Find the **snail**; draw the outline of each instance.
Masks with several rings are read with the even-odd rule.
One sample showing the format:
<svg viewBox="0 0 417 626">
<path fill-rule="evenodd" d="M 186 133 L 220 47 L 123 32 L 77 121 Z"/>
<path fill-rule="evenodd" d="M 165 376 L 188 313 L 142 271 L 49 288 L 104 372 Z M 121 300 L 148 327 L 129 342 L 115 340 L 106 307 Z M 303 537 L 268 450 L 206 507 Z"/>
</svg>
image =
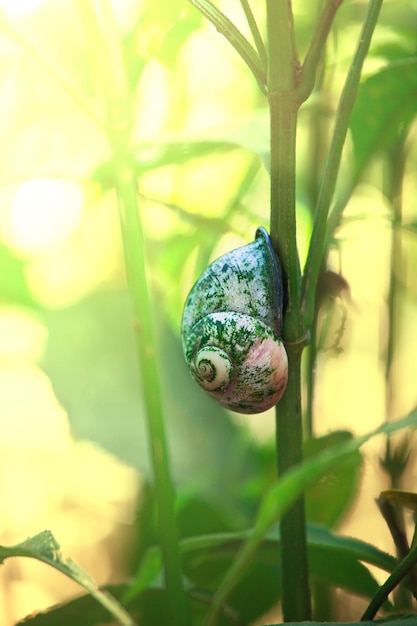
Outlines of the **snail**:
<svg viewBox="0 0 417 626">
<path fill-rule="evenodd" d="M 281 398 L 285 390 L 288 374 L 288 363 L 286 351 L 280 338 L 283 312 L 283 291 L 280 265 L 274 251 L 267 231 L 261 227 L 256 230 L 255 240 L 251 243 L 226 253 L 208 266 L 191 290 L 186 301 L 182 321 L 182 338 L 185 357 L 192 376 L 203 389 L 226 408 L 237 412 L 250 414 L 262 412 L 274 406 Z"/>
</svg>

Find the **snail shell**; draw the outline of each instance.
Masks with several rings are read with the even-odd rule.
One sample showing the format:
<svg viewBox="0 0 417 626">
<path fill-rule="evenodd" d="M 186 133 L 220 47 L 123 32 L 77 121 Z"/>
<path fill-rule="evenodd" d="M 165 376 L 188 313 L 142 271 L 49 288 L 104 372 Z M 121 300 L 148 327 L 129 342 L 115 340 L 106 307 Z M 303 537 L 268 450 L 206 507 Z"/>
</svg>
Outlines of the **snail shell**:
<svg viewBox="0 0 417 626">
<path fill-rule="evenodd" d="M 266 230 L 259 227 L 254 242 L 226 253 L 209 266 L 195 284 L 186 301 L 182 323 L 182 333 L 184 353 L 192 376 L 205 391 L 227 408 L 242 413 L 258 413 L 274 406 L 281 398 L 285 390 L 288 373 L 287 355 L 280 337 L 282 323 L 283 291 L 280 267 Z"/>
</svg>

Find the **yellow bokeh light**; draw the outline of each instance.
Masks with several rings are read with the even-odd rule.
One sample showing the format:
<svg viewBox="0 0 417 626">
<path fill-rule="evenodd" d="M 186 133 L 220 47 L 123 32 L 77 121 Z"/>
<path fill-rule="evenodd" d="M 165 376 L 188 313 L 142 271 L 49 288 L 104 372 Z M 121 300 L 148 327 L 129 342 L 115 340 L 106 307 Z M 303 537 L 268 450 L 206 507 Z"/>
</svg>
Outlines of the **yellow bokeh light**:
<svg viewBox="0 0 417 626">
<path fill-rule="evenodd" d="M 76 229 L 80 222 L 84 201 L 84 191 L 82 185 L 75 181 L 67 179 L 52 179 L 44 178 L 26 181 L 17 185 L 11 201 L 11 224 L 12 246 L 22 253 L 32 253 L 45 250 L 45 248 L 55 245 L 72 233 Z"/>
<path fill-rule="evenodd" d="M 44 0 L 4 0 L 0 2 L 0 9 L 5 10 L 6 14 L 11 17 L 16 17 L 22 15 L 31 11 L 35 9 L 42 4 L 43 4 Z"/>
<path fill-rule="evenodd" d="M 38 360 L 42 355 L 47 337 L 47 331 L 45 327 L 32 311 L 27 310 L 10 306 L 2 306 L 0 309 L 0 363 L 5 359 L 15 360 L 14 361 L 26 359 L 32 361 Z M 2 371 L 0 366 L 0 382 Z"/>
<path fill-rule="evenodd" d="M 16 447 L 31 449 L 35 447 L 39 450 L 54 449 L 63 442 L 67 442 L 69 433 L 69 427 L 66 414 L 54 394 L 50 379 L 37 367 L 29 363 L 21 362 L 11 362 L 0 367 L 0 414 L 5 418 L 0 421 L 0 440 L 3 447 Z"/>
</svg>

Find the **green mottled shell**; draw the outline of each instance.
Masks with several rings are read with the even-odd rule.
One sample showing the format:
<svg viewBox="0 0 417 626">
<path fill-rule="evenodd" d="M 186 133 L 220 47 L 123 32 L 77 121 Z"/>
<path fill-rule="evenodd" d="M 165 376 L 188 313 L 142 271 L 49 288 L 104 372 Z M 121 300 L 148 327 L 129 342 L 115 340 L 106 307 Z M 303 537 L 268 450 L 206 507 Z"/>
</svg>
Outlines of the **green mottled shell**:
<svg viewBox="0 0 417 626">
<path fill-rule="evenodd" d="M 280 268 L 272 248 L 268 234 L 264 228 L 258 228 L 254 242 L 231 251 L 222 256 L 209 265 L 192 289 L 187 299 L 184 310 L 182 324 L 182 335 L 185 341 L 189 331 L 198 321 L 210 312 L 225 311 L 233 311 L 254 317 L 261 320 L 275 331 L 277 336 L 281 336 L 282 314 L 282 284 Z"/>
<path fill-rule="evenodd" d="M 183 315 L 182 328 L 183 345 L 186 359 L 193 377 L 209 394 L 227 408 L 242 413 L 256 413 L 264 411 L 277 403 L 284 392 L 287 380 L 288 365 L 286 351 L 279 337 L 282 317 L 282 288 L 279 266 L 271 246 L 268 235 L 264 229 L 258 229 L 256 238 L 254 242 L 225 254 L 210 265 L 196 283 L 188 296 Z"/>
<path fill-rule="evenodd" d="M 282 343 L 272 330 L 261 321 L 248 316 L 233 312 L 217 312 L 205 316 L 193 327 L 187 344 L 188 348 L 186 355 L 193 377 L 210 395 L 228 409 L 243 413 L 256 413 L 264 411 L 276 404 L 282 396 L 286 387 L 288 365 L 286 352 Z"/>
</svg>

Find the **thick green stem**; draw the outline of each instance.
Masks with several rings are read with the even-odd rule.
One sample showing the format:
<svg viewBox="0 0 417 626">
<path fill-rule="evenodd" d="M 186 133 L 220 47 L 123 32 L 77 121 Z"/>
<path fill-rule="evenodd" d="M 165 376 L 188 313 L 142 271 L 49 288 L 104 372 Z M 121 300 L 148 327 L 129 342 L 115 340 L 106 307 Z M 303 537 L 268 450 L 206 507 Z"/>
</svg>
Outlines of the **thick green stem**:
<svg viewBox="0 0 417 626">
<path fill-rule="evenodd" d="M 287 281 L 288 304 L 285 317 L 284 334 L 289 361 L 289 376 L 286 393 L 276 408 L 276 420 L 278 471 L 279 476 L 302 460 L 302 427 L 300 371 L 301 352 L 304 341 L 304 333 L 300 325 L 299 306 L 300 284 L 300 271 L 296 240 L 295 195 L 295 148 L 297 108 L 290 94 L 271 93 L 270 98 L 271 126 L 271 238 L 278 251 Z M 307 620 L 311 617 L 307 559 L 305 519 L 303 499 L 299 499 L 282 519 L 280 524 L 282 548 L 281 555 L 282 607 L 285 621 L 300 621 Z"/>
<path fill-rule="evenodd" d="M 287 346 L 289 361 L 289 378 L 286 392 L 276 411 L 278 470 L 280 476 L 302 460 L 302 431 L 300 365 L 304 334 L 303 329 L 300 325 L 299 305 L 300 299 L 300 269 L 296 238 L 295 165 L 296 132 L 298 105 L 295 95 L 298 67 L 295 44 L 291 3 L 287 0 L 267 0 L 268 44 L 268 94 L 270 113 L 271 145 L 271 239 L 281 261 L 287 285 L 287 302 L 283 336 Z M 285 621 L 303 621 L 311 618 L 306 541 L 304 502 L 300 498 L 280 521 L 281 539 L 281 561 L 282 607 Z"/>
<path fill-rule="evenodd" d="M 291 5 L 291 0 L 266 0 L 267 18 L 268 46 L 268 71 L 267 80 L 268 92 L 288 92 L 294 89 L 296 82 L 296 74 L 298 70 L 298 63 L 295 40 L 293 15 Z"/>
<path fill-rule="evenodd" d="M 310 595 L 308 573 L 307 548 L 305 522 L 304 500 L 300 498 L 284 516 L 281 521 L 281 546 L 282 610 L 285 621 L 303 621 L 311 619 Z M 280 476 L 294 465 L 302 461 L 302 438 L 301 383 L 300 365 L 302 345 L 287 345 L 287 349 L 289 361 L 289 375 L 286 392 L 276 408 L 276 429 L 278 456 L 278 469 Z"/>
<path fill-rule="evenodd" d="M 299 307 L 300 278 L 300 268 L 296 238 L 295 185 L 295 153 L 297 116 L 298 108 L 294 100 L 293 93 L 270 92 L 269 97 L 271 137 L 271 204 L 270 227 L 272 243 L 277 251 L 284 270 L 288 291 L 285 338 L 289 332 L 289 339 L 293 341 L 297 339 L 299 331 L 298 320 L 293 318 L 297 315 Z"/>
<path fill-rule="evenodd" d="M 134 313 L 135 335 L 135 345 L 140 368 L 140 384 L 143 394 L 158 507 L 159 537 L 163 555 L 168 602 L 168 611 L 173 624 L 187 626 L 190 622 L 187 601 L 183 587 L 174 506 L 174 487 L 170 471 L 162 402 L 161 388 L 155 341 L 154 318 L 151 299 L 147 282 L 143 233 L 140 218 L 134 161 L 130 151 L 131 121 L 129 96 L 118 33 L 110 0 L 80 0 L 79 6 L 84 16 L 95 64 L 106 101 L 109 135 L 113 151 L 115 183 L 119 210 L 129 290 Z"/>
</svg>

